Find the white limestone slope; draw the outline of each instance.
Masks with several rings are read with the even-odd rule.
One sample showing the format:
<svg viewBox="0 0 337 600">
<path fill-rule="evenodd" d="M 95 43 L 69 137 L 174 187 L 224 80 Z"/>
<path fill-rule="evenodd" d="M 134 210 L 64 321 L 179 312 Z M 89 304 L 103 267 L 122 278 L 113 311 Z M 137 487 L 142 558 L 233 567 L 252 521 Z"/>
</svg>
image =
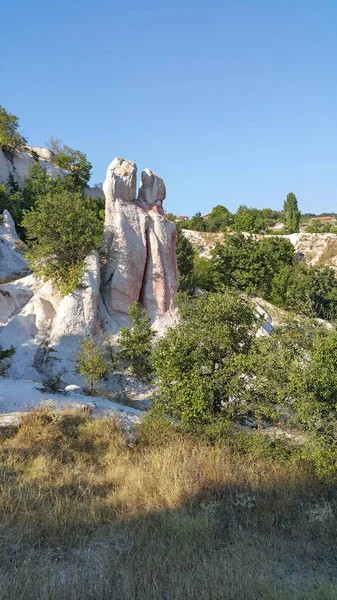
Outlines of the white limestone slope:
<svg viewBox="0 0 337 600">
<path fill-rule="evenodd" d="M 22 186 L 30 168 L 34 163 L 38 162 L 44 172 L 53 177 L 63 177 L 69 174 L 69 171 L 51 163 L 52 153 L 48 150 L 44 148 L 32 147 L 27 146 L 26 148 L 10 156 L 3 151 L 0 146 L 0 183 L 7 184 L 9 177 L 12 176 L 19 185 Z"/>
<path fill-rule="evenodd" d="M 117 416 L 121 421 L 124 426 L 128 427 L 139 423 L 144 413 L 143 411 L 113 402 L 101 397 L 88 397 L 76 391 L 70 391 L 64 394 L 42 393 L 41 388 L 41 384 L 33 381 L 8 379 L 0 376 L 0 427 L 18 424 L 24 414 L 33 408 L 47 406 L 54 409 L 61 409 L 67 407 L 76 407 L 80 408 L 91 407 L 93 417 L 106 416 Z"/>
<path fill-rule="evenodd" d="M 11 360 L 7 375 L 20 379 L 31 379 L 39 381 L 44 377 L 59 371 L 63 372 L 65 380 L 74 383 L 83 381 L 77 376 L 74 363 L 75 357 L 79 349 L 78 345 L 79 339 L 95 333 L 98 324 L 97 313 L 99 298 L 100 276 L 100 264 L 97 252 L 93 252 L 86 260 L 86 267 L 81 287 L 63 298 L 53 287 L 49 280 L 33 292 L 34 282 L 31 282 L 31 288 L 24 279 L 18 293 L 13 284 L 9 289 L 7 298 L 14 303 L 19 294 L 23 300 L 24 293 L 28 301 L 21 310 L 14 310 L 6 325 L 0 332 L 0 345 L 5 349 L 15 346 L 15 353 Z M 53 348 L 52 354 L 48 349 Z"/>
<path fill-rule="evenodd" d="M 17 235 L 14 222 L 9 212 L 5 210 L 0 221 L 0 279 L 8 279 L 19 276 L 28 270 L 27 264 L 25 258 L 20 250 L 22 243 Z"/>
</svg>

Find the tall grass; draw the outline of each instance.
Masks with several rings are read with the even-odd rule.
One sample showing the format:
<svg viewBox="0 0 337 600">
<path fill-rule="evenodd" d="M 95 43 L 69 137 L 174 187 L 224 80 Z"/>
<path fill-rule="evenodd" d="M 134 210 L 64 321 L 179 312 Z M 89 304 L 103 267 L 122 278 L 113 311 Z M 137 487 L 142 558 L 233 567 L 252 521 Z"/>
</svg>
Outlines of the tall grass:
<svg viewBox="0 0 337 600">
<path fill-rule="evenodd" d="M 86 414 L 69 410 L 57 414 L 45 409 L 29 414 L 17 430 L 3 433 L 0 455 L 0 600 L 61 599 L 77 600 L 98 599 L 157 600 L 208 599 L 267 600 L 337 598 L 336 554 L 335 549 L 337 527 L 335 489 L 316 480 L 308 467 L 264 458 L 251 451 L 244 455 L 228 441 L 221 446 L 200 441 L 194 436 L 180 434 L 158 422 L 154 427 L 143 426 L 133 440 L 122 429 L 117 420 L 109 418 L 93 420 Z"/>
</svg>

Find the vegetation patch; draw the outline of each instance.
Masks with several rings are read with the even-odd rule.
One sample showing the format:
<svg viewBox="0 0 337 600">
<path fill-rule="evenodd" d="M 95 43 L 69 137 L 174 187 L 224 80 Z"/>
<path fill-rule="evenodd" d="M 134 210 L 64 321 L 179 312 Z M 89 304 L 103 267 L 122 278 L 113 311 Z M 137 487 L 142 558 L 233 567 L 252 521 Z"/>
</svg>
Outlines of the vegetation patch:
<svg viewBox="0 0 337 600">
<path fill-rule="evenodd" d="M 0 598 L 8 600 L 67 598 L 86 600 L 97 598 L 153 600 L 160 598 L 222 598 L 225 589 L 227 598 L 235 600 L 304 600 L 318 598 L 335 599 L 337 589 L 334 544 L 337 526 L 336 489 L 321 482 L 312 471 L 310 462 L 293 463 L 291 451 L 282 452 L 273 450 L 273 444 L 265 441 L 247 444 L 230 429 L 212 434 L 208 429 L 203 436 L 183 432 L 163 420 L 150 420 L 140 426 L 133 440 L 121 428 L 118 420 L 108 418 L 92 420 L 85 413 L 68 409 L 60 413 L 44 409 L 27 414 L 19 428 L 3 437 L 0 448 L 0 515 L 1 523 L 0 552 L 1 559 Z"/>
</svg>

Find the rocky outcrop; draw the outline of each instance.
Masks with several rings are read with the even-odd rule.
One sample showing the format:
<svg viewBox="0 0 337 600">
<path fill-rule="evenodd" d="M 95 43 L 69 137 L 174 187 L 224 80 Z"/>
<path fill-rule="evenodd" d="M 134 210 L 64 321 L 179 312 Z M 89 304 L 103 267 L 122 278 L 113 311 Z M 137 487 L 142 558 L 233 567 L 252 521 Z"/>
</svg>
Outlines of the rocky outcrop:
<svg viewBox="0 0 337 600">
<path fill-rule="evenodd" d="M 95 251 L 87 257 L 84 277 L 80 288 L 62 298 L 50 281 L 43 283 L 30 275 L 8 283 L 0 284 L 0 345 L 5 349 L 14 346 L 15 350 L 8 372 L 12 378 L 38 380 L 60 371 L 66 383 L 82 383 L 76 372 L 75 358 L 79 350 L 79 339 L 89 335 L 101 336 L 117 333 L 121 325 L 126 325 L 128 308 L 136 301 L 146 308 L 157 330 L 162 330 L 172 323 L 172 312 L 178 277 L 175 250 L 175 225 L 165 218 L 162 206 L 166 193 L 164 182 L 160 177 L 148 169 L 142 172 L 139 192 L 136 198 L 136 183 L 137 168 L 135 163 L 118 158 L 109 165 L 104 186 L 106 201 L 105 225 L 100 255 Z M 14 224 L 9 214 L 5 210 L 0 240 L 9 253 L 0 264 L 12 273 L 18 259 L 21 270 L 27 268 L 24 258 L 15 248 L 20 241 L 16 234 Z M 16 258 L 9 259 L 12 253 Z"/>
<path fill-rule="evenodd" d="M 97 252 L 93 252 L 86 260 L 86 268 L 81 287 L 63 298 L 53 287 L 50 280 L 43 284 L 34 281 L 27 282 L 25 277 L 21 282 L 21 286 L 17 281 L 17 289 L 9 288 L 4 290 L 5 286 L 0 286 L 0 298 L 3 291 L 7 292 L 7 300 L 12 303 L 8 322 L 0 333 L 0 345 L 5 349 L 14 346 L 15 351 L 8 374 L 15 378 L 29 378 L 36 381 L 49 374 L 56 371 L 61 371 L 66 380 L 76 381 L 74 360 L 79 348 L 78 343 L 79 339 L 95 333 L 98 326 L 97 312 L 99 300 L 100 276 L 100 262 Z M 25 294 L 26 302 L 22 309 L 18 297 L 21 292 L 21 299 Z M 20 309 L 16 309 L 15 300 Z"/>
<path fill-rule="evenodd" d="M 49 150 L 42 148 L 32 148 L 28 147 L 10 156 L 4 153 L 0 146 L 0 183 L 7 184 L 10 176 L 12 176 L 17 183 L 22 186 L 30 168 L 34 163 L 38 162 L 45 173 L 53 177 L 59 176 L 63 177 L 69 174 L 69 171 L 53 164 L 50 159 L 42 158 L 45 154 L 41 151 L 52 154 Z M 40 150 L 38 155 L 35 150 Z"/>
<path fill-rule="evenodd" d="M 5 154 L 0 146 L 0 183 L 7 185 L 11 175 L 21 188 L 27 176 L 30 168 L 34 163 L 38 163 L 41 167 L 43 171 L 51 177 L 55 178 L 59 176 L 63 178 L 71 172 L 54 164 L 55 154 L 47 148 L 31 146 L 27 145 L 24 149 L 12 155 Z M 102 188 L 96 185 L 92 187 L 89 186 L 84 189 L 84 194 L 94 199 L 98 199 L 104 196 Z"/>
<path fill-rule="evenodd" d="M 176 227 L 166 218 L 161 204 L 167 195 L 163 179 L 148 169 L 142 172 L 140 190 L 136 199 L 136 180 L 137 168 L 135 163 L 117 157 L 108 168 L 103 188 L 106 199 L 106 212 L 102 248 L 103 261 L 102 278 L 102 294 L 106 310 L 112 317 L 116 314 L 126 314 L 132 303 L 140 302 L 152 319 L 173 309 L 178 277 L 175 251 Z"/>
<path fill-rule="evenodd" d="M 23 255 L 20 250 L 23 245 L 16 232 L 15 225 L 13 220 L 9 212 L 6 209 L 1 216 L 0 214 L 0 280 L 5 280 L 18 277 L 26 271 L 27 271 L 27 264 Z"/>
</svg>

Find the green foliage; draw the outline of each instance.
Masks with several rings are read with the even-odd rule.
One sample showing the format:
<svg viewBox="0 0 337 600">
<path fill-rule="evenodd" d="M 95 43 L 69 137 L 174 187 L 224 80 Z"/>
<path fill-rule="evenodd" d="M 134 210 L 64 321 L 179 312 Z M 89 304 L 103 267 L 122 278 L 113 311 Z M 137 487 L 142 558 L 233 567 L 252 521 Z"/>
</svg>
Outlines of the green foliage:
<svg viewBox="0 0 337 600">
<path fill-rule="evenodd" d="M 176 216 L 172 213 L 165 213 L 166 218 L 172 222 L 175 222 Z"/>
<path fill-rule="evenodd" d="M 119 342 L 121 349 L 118 355 L 119 360 L 125 360 L 131 363 L 131 371 L 134 376 L 146 382 L 150 382 L 152 378 L 153 370 L 151 358 L 152 348 L 152 340 L 154 333 L 151 328 L 150 320 L 145 310 L 142 310 L 137 302 L 128 309 L 128 316 L 131 323 L 131 327 L 122 327 L 119 336 Z"/>
<path fill-rule="evenodd" d="M 321 222 L 320 220 L 316 219 L 315 219 L 308 224 L 305 230 L 306 233 L 332 233 L 336 234 L 337 232 L 337 226 L 335 222 L 327 221 L 329 222 Z"/>
<path fill-rule="evenodd" d="M 199 288 L 203 290 L 212 291 L 214 287 L 212 267 L 211 261 L 205 257 L 201 256 L 196 252 L 194 256 L 194 260 L 193 279 L 194 287 Z"/>
<path fill-rule="evenodd" d="M 78 150 L 75 150 L 64 144 L 61 151 L 56 154 L 55 160 L 55 164 L 60 167 L 70 171 L 74 180 L 76 186 L 83 188 L 88 184 L 92 167 L 91 163 L 87 159 L 86 154 Z"/>
<path fill-rule="evenodd" d="M 259 209 L 249 208 L 245 205 L 241 205 L 233 217 L 232 229 L 237 232 L 264 233 L 268 231 L 277 221 L 282 220 L 281 215 L 278 211 L 274 211 L 268 208 L 260 210 Z"/>
<path fill-rule="evenodd" d="M 323 327 L 315 331 L 309 352 L 302 358 L 301 377 L 296 379 L 295 391 L 296 399 L 296 409 L 300 422 L 310 429 L 321 435 L 328 436 L 331 443 L 337 443 L 337 332 L 335 328 L 331 331 Z"/>
<path fill-rule="evenodd" d="M 76 357 L 77 372 L 86 378 L 89 386 L 89 391 L 90 395 L 93 393 L 95 385 L 99 383 L 103 378 L 107 376 L 111 368 L 107 361 L 105 354 L 100 344 L 96 342 L 92 337 L 79 341 L 80 351 Z"/>
<path fill-rule="evenodd" d="M 12 177 L 8 183 L 7 188 L 4 184 L 0 184 L 0 214 L 6 209 L 9 211 L 14 220 L 16 224 L 20 223 L 22 218 L 22 209 L 21 194 L 12 183 Z"/>
<path fill-rule="evenodd" d="M 226 229 L 232 222 L 232 218 L 231 214 L 227 208 L 221 205 L 216 205 L 212 210 L 208 217 L 207 216 L 206 223 L 207 231 L 213 232 L 222 231 Z"/>
<path fill-rule="evenodd" d="M 204 283 L 197 270 L 200 266 L 196 264 L 196 284 L 206 289 L 217 289 L 222 286 L 231 287 L 249 293 L 256 294 L 284 309 L 296 311 L 305 315 L 334 320 L 337 316 L 337 282 L 333 270 L 328 267 L 318 268 L 307 266 L 303 263 L 297 262 L 293 247 L 289 240 L 280 236 L 258 240 L 238 234 L 225 236 L 225 245 L 218 244 L 213 251 L 208 273 L 206 264 L 201 264 L 205 272 Z"/>
<path fill-rule="evenodd" d="M 289 234 L 294 233 L 299 231 L 299 226 L 301 214 L 298 208 L 298 205 L 296 197 L 293 193 L 289 193 L 284 203 L 283 208 L 286 229 Z"/>
<path fill-rule="evenodd" d="M 179 273 L 179 290 L 191 292 L 193 289 L 193 279 L 194 257 L 195 251 L 194 253 L 193 247 L 189 240 L 187 239 L 179 228 L 177 228 L 176 247 L 177 264 Z"/>
<path fill-rule="evenodd" d="M 13 346 L 6 350 L 3 350 L 2 346 L 0 346 L 0 361 L 4 359 L 9 358 L 13 356 L 15 352 L 15 347 Z"/>
<path fill-rule="evenodd" d="M 186 229 L 197 231 L 207 231 L 207 229 L 206 220 L 204 220 L 200 212 L 197 212 L 192 218 L 185 221 L 180 222 L 179 225 L 181 228 Z"/>
<path fill-rule="evenodd" d="M 4 107 L 0 105 L 0 145 L 6 152 L 13 153 L 19 150 L 27 143 L 25 138 L 19 132 L 19 123 L 18 119 L 14 114 L 8 113 Z"/>
<path fill-rule="evenodd" d="M 15 347 L 13 346 L 6 350 L 3 350 L 2 346 L 0 344 L 0 375 L 4 375 L 9 365 L 6 361 L 6 359 L 10 358 L 14 355 L 15 351 Z"/>
<path fill-rule="evenodd" d="M 175 418 L 179 418 L 184 422 L 196 422 L 205 420 L 215 414 L 226 411 L 230 402 L 233 386 L 233 381 L 237 378 L 239 357 L 246 354 L 253 341 L 257 325 L 257 321 L 252 306 L 248 300 L 236 292 L 225 291 L 224 293 L 205 293 L 197 298 L 182 297 L 180 301 L 180 320 L 178 325 L 170 330 L 156 343 L 153 354 L 153 361 L 159 382 L 159 400 L 157 404 L 158 409 Z"/>
<path fill-rule="evenodd" d="M 34 207 L 23 216 L 23 223 L 27 238 L 31 243 L 28 258 L 31 267 L 36 274 L 46 279 L 52 279 L 58 289 L 65 295 L 73 290 L 81 284 L 85 259 L 91 251 L 99 245 L 102 232 L 102 223 L 97 216 L 94 202 L 89 199 L 84 199 L 80 192 L 73 192 L 69 190 L 63 180 L 59 179 L 54 181 L 53 185 L 45 195 L 40 195 L 36 198 Z"/>
<path fill-rule="evenodd" d="M 257 240 L 251 237 L 246 237 L 240 234 L 226 236 L 224 245 L 217 244 L 212 254 L 211 267 L 215 286 L 223 285 L 247 292 L 253 292 L 260 295 L 266 299 L 270 299 L 273 277 L 286 265 L 293 265 L 295 261 L 295 255 L 293 247 L 289 240 L 280 237 Z"/>
<path fill-rule="evenodd" d="M 303 262 L 292 267 L 286 265 L 275 274 L 272 283 L 272 289 L 269 298 L 271 302 L 288 310 L 294 310 L 309 316 L 316 316 L 323 319 L 334 320 L 337 318 L 337 283 L 333 269 L 328 267 L 318 268 L 307 266 Z"/>
<path fill-rule="evenodd" d="M 62 383 L 61 381 L 62 377 L 62 372 L 60 371 L 55 374 L 55 375 L 48 377 L 47 377 L 42 381 L 43 385 L 42 392 L 58 393 L 61 391 Z"/>
</svg>

